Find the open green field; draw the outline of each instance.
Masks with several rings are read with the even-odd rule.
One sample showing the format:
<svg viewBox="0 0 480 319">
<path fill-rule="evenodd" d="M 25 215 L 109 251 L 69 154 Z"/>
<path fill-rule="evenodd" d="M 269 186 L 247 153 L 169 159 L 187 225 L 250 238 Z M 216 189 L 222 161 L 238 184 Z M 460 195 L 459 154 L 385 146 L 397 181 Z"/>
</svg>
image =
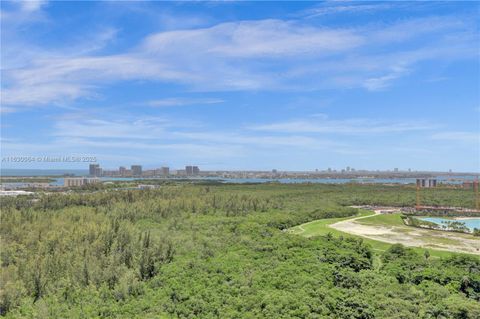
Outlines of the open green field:
<svg viewBox="0 0 480 319">
<path fill-rule="evenodd" d="M 352 215 L 348 217 L 338 218 L 332 218 L 317 220 L 309 222 L 290 228 L 289 232 L 293 234 L 301 235 L 305 237 L 322 236 L 329 234 L 327 233 L 338 235 L 345 235 L 345 233 L 334 229 L 329 227 L 328 226 L 334 223 L 345 220 L 352 219 Z M 353 217 L 368 216 L 375 214 L 370 211 L 361 210 L 358 214 L 353 216 Z"/>
<path fill-rule="evenodd" d="M 353 217 L 347 217 L 345 218 L 338 218 L 324 219 L 306 223 L 289 229 L 289 232 L 306 237 L 321 236 L 329 234 L 346 237 L 359 237 L 335 229 L 328 226 L 340 221 L 351 219 Z M 388 214 L 383 215 L 377 215 L 355 221 L 361 224 L 372 225 L 397 226 L 402 226 L 406 227 L 400 217 L 400 214 Z M 367 238 L 362 238 L 365 242 L 371 246 L 374 251 L 379 252 L 383 252 L 389 249 L 393 244 Z M 456 253 L 443 250 L 428 249 L 432 257 L 447 257 L 456 254 Z M 374 215 L 374 213 L 370 211 L 362 211 L 354 217 L 360 217 Z M 425 253 L 425 248 L 415 248 L 411 248 L 419 253 Z"/>
<path fill-rule="evenodd" d="M 160 188 L 152 190 L 116 190 L 89 188 L 66 194 L 38 194 L 37 198 L 27 197 L 5 198 L 0 202 L 1 268 L 0 314 L 8 318 L 338 318 L 480 318 L 480 258 L 469 255 L 446 253 L 422 249 L 412 249 L 346 234 L 327 227 L 333 223 L 372 213 L 348 207 L 362 204 L 385 205 L 414 204 L 414 189 L 407 186 L 355 185 L 271 184 L 230 185 L 207 182 L 159 183 Z M 459 189 L 439 189 L 429 197 L 432 201 L 448 204 L 460 203 L 470 195 Z"/>
<path fill-rule="evenodd" d="M 401 227 L 406 226 L 401 218 L 401 214 L 395 213 L 393 214 L 382 214 L 359 220 L 357 222 L 361 224 L 370 225 L 396 226 Z"/>
</svg>

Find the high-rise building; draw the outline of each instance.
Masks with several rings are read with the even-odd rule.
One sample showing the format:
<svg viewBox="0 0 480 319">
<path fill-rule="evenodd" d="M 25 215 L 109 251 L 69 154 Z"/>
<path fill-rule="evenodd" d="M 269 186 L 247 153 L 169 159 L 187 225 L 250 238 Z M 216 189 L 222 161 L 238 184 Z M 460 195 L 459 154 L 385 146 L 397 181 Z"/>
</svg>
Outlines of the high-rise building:
<svg viewBox="0 0 480 319">
<path fill-rule="evenodd" d="M 435 179 L 428 179 L 422 178 L 418 178 L 417 177 L 416 182 L 417 187 L 422 188 L 433 188 L 437 186 L 437 180 Z"/>
<path fill-rule="evenodd" d="M 398 168 L 394 168 L 394 172 L 399 172 L 399 169 Z"/>
<path fill-rule="evenodd" d="M 99 177 L 103 175 L 103 169 L 101 167 L 97 167 L 96 166 L 95 171 L 93 176 Z"/>
<path fill-rule="evenodd" d="M 119 169 L 119 173 L 121 176 L 125 176 L 126 174 L 126 168 L 122 166 L 120 166 Z"/>
<path fill-rule="evenodd" d="M 134 176 L 141 176 L 142 174 L 142 166 L 140 165 L 131 165 L 131 169 L 133 177 Z"/>
<path fill-rule="evenodd" d="M 199 175 L 200 171 L 198 166 L 193 166 L 192 169 L 193 175 Z"/>
<path fill-rule="evenodd" d="M 96 169 L 99 168 L 99 164 L 90 164 L 89 167 L 89 175 L 92 176 L 96 176 Z"/>
<path fill-rule="evenodd" d="M 186 166 L 185 169 L 186 175 L 193 175 L 193 166 Z"/>
<path fill-rule="evenodd" d="M 169 167 L 162 167 L 161 170 L 161 172 L 163 176 L 167 176 L 170 175 Z"/>
</svg>

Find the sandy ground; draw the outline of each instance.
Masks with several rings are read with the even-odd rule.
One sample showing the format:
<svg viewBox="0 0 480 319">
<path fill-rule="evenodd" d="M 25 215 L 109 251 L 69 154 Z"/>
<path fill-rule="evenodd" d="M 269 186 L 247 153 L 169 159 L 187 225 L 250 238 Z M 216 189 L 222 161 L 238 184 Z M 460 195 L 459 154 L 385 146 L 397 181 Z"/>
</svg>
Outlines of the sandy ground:
<svg viewBox="0 0 480 319">
<path fill-rule="evenodd" d="M 480 239 L 476 239 L 471 235 L 451 232 L 427 230 L 406 226 L 402 227 L 398 226 L 364 225 L 355 222 L 363 218 L 368 218 L 374 215 L 367 216 L 358 217 L 332 224 L 329 227 L 351 234 L 389 243 L 400 243 L 406 246 L 411 246 L 429 248 L 459 252 L 471 253 L 480 255 Z M 375 210 L 376 215 L 380 214 L 380 210 Z"/>
</svg>

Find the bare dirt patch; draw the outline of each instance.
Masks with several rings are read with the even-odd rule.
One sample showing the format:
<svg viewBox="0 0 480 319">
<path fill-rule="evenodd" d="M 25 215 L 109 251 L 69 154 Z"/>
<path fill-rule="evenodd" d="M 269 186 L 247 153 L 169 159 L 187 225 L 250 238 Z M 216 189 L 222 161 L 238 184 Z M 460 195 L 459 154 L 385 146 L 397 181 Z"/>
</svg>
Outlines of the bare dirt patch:
<svg viewBox="0 0 480 319">
<path fill-rule="evenodd" d="M 358 217 L 332 224 L 328 227 L 351 234 L 389 243 L 400 243 L 406 246 L 417 247 L 432 248 L 451 251 L 475 254 L 480 255 L 480 238 L 476 238 L 468 234 L 422 229 L 406 226 L 367 225 L 356 222 L 360 219 L 372 217 L 370 216 Z M 376 210 L 374 215 L 379 215 L 380 211 Z"/>
</svg>

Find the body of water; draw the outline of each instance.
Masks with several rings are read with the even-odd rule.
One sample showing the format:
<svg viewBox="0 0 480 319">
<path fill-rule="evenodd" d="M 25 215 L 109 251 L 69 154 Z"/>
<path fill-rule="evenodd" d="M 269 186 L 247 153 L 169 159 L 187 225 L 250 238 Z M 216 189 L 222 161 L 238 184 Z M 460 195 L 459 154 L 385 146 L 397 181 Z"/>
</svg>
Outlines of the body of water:
<svg viewBox="0 0 480 319">
<path fill-rule="evenodd" d="M 277 179 L 269 178 L 231 178 L 209 177 L 170 177 L 165 180 L 183 180 L 188 179 L 193 181 L 197 180 L 218 181 L 226 183 L 237 183 L 241 184 L 248 183 L 261 183 L 276 182 L 285 184 L 298 183 L 315 183 L 328 184 L 365 183 L 388 184 L 415 184 L 416 178 L 281 178 Z M 88 176 L 88 170 L 73 169 L 69 170 L 16 169 L 1 169 L 0 174 L 2 176 L 59 176 L 53 178 L 56 180 L 50 184 L 57 186 L 63 185 L 63 175 L 67 174 L 77 176 Z M 477 177 L 470 174 L 466 176 L 441 176 L 435 177 L 440 183 L 451 184 L 457 184 L 462 183 L 462 180 L 473 180 Z M 101 181 L 118 181 L 147 180 L 152 178 L 112 177 L 102 177 Z"/>
<path fill-rule="evenodd" d="M 454 221 L 460 222 L 465 224 L 466 227 L 473 231 L 474 228 L 480 229 L 480 218 L 462 219 L 454 219 L 456 218 L 450 219 L 446 218 L 434 217 L 424 217 L 419 219 L 441 225 L 446 225 L 451 222 Z"/>
<path fill-rule="evenodd" d="M 60 176 L 68 174 L 78 176 L 83 176 L 88 175 L 88 170 L 82 169 L 0 169 L 0 175 L 5 177 L 10 176 L 26 177 L 47 176 Z"/>
<path fill-rule="evenodd" d="M 175 181 L 175 180 L 208 181 L 217 181 L 225 183 L 234 183 L 238 184 L 255 183 L 272 183 L 274 182 L 284 184 L 307 183 L 332 184 L 342 184 L 353 183 L 366 184 L 370 183 L 379 184 L 416 184 L 416 178 L 277 178 L 279 179 L 271 178 L 231 178 L 209 177 L 189 177 L 147 178 L 119 177 L 103 177 L 99 180 L 106 181 L 124 181 L 160 179 Z M 443 180 L 442 183 L 450 183 L 446 180 Z"/>
</svg>

